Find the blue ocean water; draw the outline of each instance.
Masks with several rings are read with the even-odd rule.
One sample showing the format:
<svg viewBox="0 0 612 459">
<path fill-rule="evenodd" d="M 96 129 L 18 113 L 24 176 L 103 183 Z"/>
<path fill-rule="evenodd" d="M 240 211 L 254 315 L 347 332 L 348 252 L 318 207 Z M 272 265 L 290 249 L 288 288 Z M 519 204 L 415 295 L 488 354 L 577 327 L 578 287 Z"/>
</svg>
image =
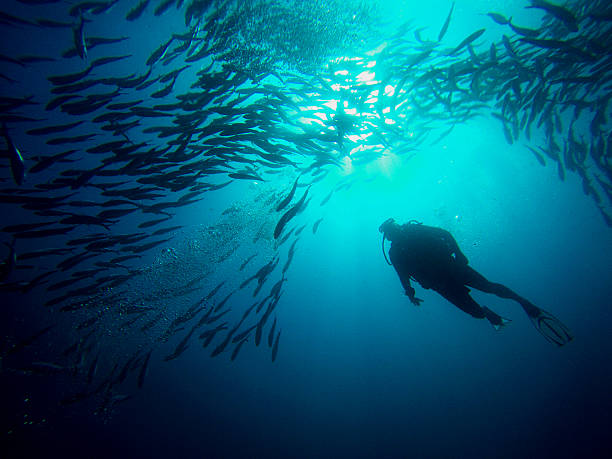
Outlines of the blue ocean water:
<svg viewBox="0 0 612 459">
<path fill-rule="evenodd" d="M 481 115 L 458 125 L 440 141 L 420 144 L 411 153 L 389 154 L 372 162 L 346 161 L 311 189 L 312 201 L 296 218 L 296 226 L 308 224 L 299 237 L 294 259 L 286 274 L 282 297 L 274 312 L 281 335 L 277 359 L 271 362 L 267 327 L 261 345 L 246 344 L 233 362 L 226 353 L 211 359 L 210 354 L 217 342 L 204 350 L 196 338 L 179 359 L 164 361 L 185 335 L 180 333 L 154 348 L 143 388 L 137 388 L 137 369 L 118 390 L 131 396 L 105 416 L 97 412 L 94 399 L 62 405 L 56 400 L 82 390 L 74 375 L 61 373 L 39 377 L 3 371 L 3 441 L 7 457 L 284 457 L 408 457 L 425 458 L 608 457 L 612 378 L 609 337 L 612 235 L 592 198 L 584 195 L 579 175 L 570 173 L 562 182 L 552 160 L 543 168 L 521 140 L 509 145 L 497 119 Z M 178 209 L 169 223 L 184 226 L 171 241 L 144 254 L 135 267 L 153 266 L 150 276 L 138 284 L 133 298 L 154 291 L 151 304 L 164 303 L 169 315 L 190 303 L 176 293 L 158 297 L 167 286 L 183 286 L 195 267 L 211 270 L 205 287 L 194 294 L 200 298 L 221 281 L 227 282 L 220 299 L 279 252 L 282 260 L 263 292 L 279 279 L 290 241 L 278 249 L 269 235 L 257 243 L 251 238 L 257 224 L 272 231 L 279 214 L 269 213 L 262 201 L 271 197 L 282 198 L 292 186 L 294 175 L 266 175 L 266 182 L 238 181 L 219 191 L 205 193 L 202 201 Z M 432 291 L 415 286 L 423 305 L 414 307 L 405 296 L 397 275 L 384 259 L 378 226 L 390 216 L 402 223 L 414 219 L 450 230 L 473 267 L 494 282 L 501 282 L 561 319 L 573 331 L 574 341 L 559 349 L 542 339 L 517 303 L 474 291 L 474 299 L 513 321 L 500 331 L 465 314 Z M 86 316 L 41 306 L 51 295 L 40 288 L 25 296 L 3 291 L 3 335 L 7 341 L 55 322 L 53 336 L 43 337 L 37 360 L 52 359 L 83 333 L 75 328 Z M 130 36 L 112 50 L 146 57 L 171 34 L 184 32 L 184 12 L 173 9 L 158 18 L 149 13 L 128 26 L 122 19 L 132 5 L 120 4 L 88 25 L 91 36 Z M 452 46 L 474 31 L 486 26 L 484 42 L 499 40 L 502 31 L 485 14 L 493 10 L 521 21 L 522 26 L 538 27 L 542 14 L 524 8 L 527 2 L 456 1 L 446 40 Z M 452 2 L 438 1 L 425 5 L 398 1 L 379 4 L 386 16 L 396 15 L 398 24 L 409 19 L 435 39 Z M 104 349 L 109 372 L 114 359 L 122 363 L 148 343 L 138 328 L 120 334 L 117 320 L 96 325 L 101 342 L 112 336 Z M 69 29 L 61 42 L 24 39 L 2 47 L 2 54 L 58 55 L 72 43 Z M 18 86 L 47 101 L 50 87 L 33 72 L 24 72 Z M 239 315 L 253 302 L 253 285 L 232 295 L 230 306 Z M 160 216 L 140 215 L 123 219 L 112 227 L 112 234 L 129 234 L 137 223 Z M 145 71 L 130 60 L 113 64 L 112 73 L 119 76 Z M 73 67 L 45 63 L 44 72 L 60 74 L 82 70 L 81 63 L 71 60 Z M 234 245 L 246 251 L 226 263 L 209 261 Z M 29 213 L 5 215 L 2 226 L 28 222 Z M 13 2 L 11 13 L 29 18 L 33 7 Z M 79 168 L 96 167 L 97 158 L 78 153 Z M 177 80 L 176 92 L 188 91 L 193 71 Z M 41 147 L 25 135 L 19 137 L 24 153 Z M 199 231 L 217 224 L 232 240 Z M 244 271 L 239 270 L 251 246 L 258 255 Z M 321 202 L 339 182 L 351 185 L 334 193 L 324 206 Z M 229 219 L 222 212 L 234 205 L 241 218 Z M 50 247 L 46 238 L 19 250 Z M 96 199 L 85 187 L 73 199 Z M 74 238 L 104 229 L 79 228 Z M 61 113 L 50 125 L 71 121 Z M 315 235 L 312 223 L 323 218 Z M 544 141 L 536 132 L 533 144 Z M 51 169 L 41 183 L 58 171 Z M 181 255 L 174 261 L 169 249 Z"/>
</svg>

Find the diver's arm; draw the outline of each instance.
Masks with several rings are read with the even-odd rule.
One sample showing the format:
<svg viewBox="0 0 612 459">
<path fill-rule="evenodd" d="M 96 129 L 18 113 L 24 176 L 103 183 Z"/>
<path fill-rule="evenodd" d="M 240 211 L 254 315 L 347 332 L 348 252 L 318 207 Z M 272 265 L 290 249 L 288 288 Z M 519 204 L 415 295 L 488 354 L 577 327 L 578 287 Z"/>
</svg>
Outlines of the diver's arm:
<svg viewBox="0 0 612 459">
<path fill-rule="evenodd" d="M 407 295 L 409 291 L 414 291 L 411 286 L 410 281 L 410 273 L 398 252 L 397 247 L 392 246 L 389 252 L 389 257 L 392 265 L 397 273 L 402 285 L 406 292 Z"/>
<path fill-rule="evenodd" d="M 406 269 L 402 267 L 400 263 L 395 263 L 392 256 L 391 260 L 396 271 L 400 279 L 402 285 L 405 291 L 405 295 L 409 297 L 411 303 L 418 306 L 423 301 L 420 299 L 415 297 L 415 289 L 411 286 L 410 279 L 410 273 Z"/>
<path fill-rule="evenodd" d="M 399 277 L 402 285 L 404 289 L 407 296 L 412 297 L 414 296 L 415 292 L 414 288 L 411 286 L 410 279 L 410 275 L 407 273 L 402 271 L 399 267 L 394 265 L 394 266 Z"/>
</svg>

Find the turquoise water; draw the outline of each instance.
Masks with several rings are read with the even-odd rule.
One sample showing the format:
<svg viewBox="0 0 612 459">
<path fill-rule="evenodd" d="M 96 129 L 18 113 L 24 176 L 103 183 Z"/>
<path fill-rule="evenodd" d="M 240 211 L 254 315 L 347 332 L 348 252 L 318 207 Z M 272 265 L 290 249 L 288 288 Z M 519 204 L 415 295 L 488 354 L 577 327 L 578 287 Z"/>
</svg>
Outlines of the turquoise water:
<svg viewBox="0 0 612 459">
<path fill-rule="evenodd" d="M 219 154 L 226 171 L 201 175 L 176 192 L 165 182 L 154 200 L 130 199 L 140 205 L 176 201 L 202 183 L 221 184 L 248 164 L 265 180 L 234 179 L 224 188 L 202 192 L 195 203 L 173 209 L 169 222 L 142 229 L 138 224 L 165 216 L 134 211 L 107 228 L 83 223 L 64 237 L 16 238 L 17 267 L 3 283 L 2 304 L 3 447 L 6 457 L 41 457 L 51 452 L 69 457 L 567 457 L 608 457 L 611 402 L 609 336 L 612 234 L 592 196 L 585 194 L 580 174 L 568 170 L 562 182 L 556 162 L 547 157 L 544 168 L 528 148 L 548 144 L 544 126 L 508 141 L 494 108 L 474 109 L 474 117 L 458 121 L 464 102 L 457 90 L 453 105 L 438 101 L 434 84 L 406 103 L 415 107 L 379 116 L 383 109 L 362 101 L 360 113 L 347 92 L 322 90 L 364 70 L 338 58 L 362 57 L 375 82 L 387 77 L 395 92 L 402 77 L 413 83 L 423 72 L 455 62 L 446 54 L 475 30 L 487 29 L 473 44 L 483 60 L 493 42 L 502 56 L 501 36 L 511 33 L 485 14 L 496 11 L 524 27 L 542 28 L 543 11 L 524 8 L 528 2 L 456 1 L 447 33 L 435 49 L 442 53 L 407 72 L 400 61 L 419 47 L 413 31 L 421 29 L 423 41 L 435 41 L 453 2 L 312 2 L 311 19 L 324 17 L 330 22 L 319 38 L 339 47 L 323 60 L 315 36 L 302 35 L 305 55 L 274 64 L 275 75 L 252 79 L 261 61 L 248 54 L 266 13 L 254 13 L 250 27 L 228 37 L 251 58 L 245 84 L 226 90 L 229 99 L 210 105 L 223 107 L 243 90 L 268 85 L 263 99 L 248 99 L 237 106 L 272 116 L 276 109 L 286 118 L 258 119 L 258 137 L 284 146 L 283 156 L 299 165 L 280 169 L 273 163 L 241 162 Z M 378 226 L 390 216 L 402 223 L 414 219 L 450 230 L 473 267 L 492 281 L 504 284 L 561 319 L 573 332 L 574 340 L 560 349 L 541 338 L 517 303 L 474 291 L 474 299 L 513 321 L 501 331 L 464 313 L 432 291 L 415 286 L 423 305 L 414 307 L 405 296 L 394 269 L 385 263 Z M 2 81 L 2 97 L 33 96 L 42 106 L 21 108 L 18 114 L 47 118 L 42 123 L 7 122 L 12 139 L 20 146 L 28 169 L 43 155 L 67 150 L 46 145 L 45 138 L 25 134 L 28 129 L 83 120 L 84 125 L 55 137 L 96 132 L 97 138 L 76 144 L 73 163 L 58 163 L 41 173 L 28 172 L 18 188 L 4 159 L 0 195 L 42 196 L 36 185 L 52 183 L 67 169 L 90 170 L 105 156 L 84 151 L 112 139 L 92 120 L 109 108 L 77 117 L 44 109 L 53 88 L 43 77 L 82 71 L 84 60 L 58 58 L 72 43 L 72 29 L 4 26 L 14 40 L 2 45 L 3 56 L 48 55 L 59 60 L 23 67 L 3 62 L 3 72 L 18 82 Z M 41 249 L 74 247 L 69 241 L 101 232 L 105 237 L 153 231 L 170 224 L 184 226 L 162 237 L 171 239 L 127 262 L 128 268 L 112 267 L 92 277 L 129 274 L 131 279 L 110 290 L 104 283 L 93 293 L 76 298 L 81 306 L 72 312 L 44 303 L 75 286 L 48 291 L 49 285 L 67 279 L 75 271 L 97 268 L 94 263 L 130 252 L 103 253 L 71 270 L 58 271 L 59 258 L 20 261 L 19 254 Z M 89 50 L 88 62 L 104 56 L 133 55 L 92 72 L 91 78 L 143 75 L 147 57 L 173 34 L 185 34 L 185 12 L 191 1 L 155 17 L 153 2 L 134 23 L 124 19 L 136 2 L 119 2 L 104 14 L 85 13 L 87 37 L 130 37 L 122 42 Z M 210 355 L 253 302 L 261 300 L 283 277 L 282 293 L 256 347 L 252 333 L 233 361 L 234 343 L 213 359 Z M 206 308 L 215 308 L 228 294 L 228 326 L 203 350 L 199 328 L 179 358 L 170 358 L 198 318 L 176 327 L 170 324 L 224 281 Z M 143 106 L 175 103 L 175 96 L 197 91 L 190 86 L 214 59 L 210 54 L 181 73 L 167 98 L 150 97 L 166 83 L 143 90 L 122 88 L 111 103 L 144 99 Z M 147 142 L 147 148 L 176 148 L 175 136 L 159 137 L 145 128 L 177 126 L 178 112 L 168 109 L 171 116 L 160 118 L 137 117 L 141 125 L 129 131 L 130 143 Z M 309 202 L 281 234 L 293 233 L 282 245 L 272 235 L 282 213 L 273 209 L 288 193 L 301 171 L 292 206 L 309 188 Z M 66 14 L 67 2 L 35 7 L 13 2 L 3 10 L 30 20 L 43 17 L 78 23 Z M 2 200 L 3 226 L 41 222 L 32 211 Z M 196 174 L 209 154 L 188 159 L 178 156 L 160 176 L 167 178 L 183 165 L 182 178 Z M 69 200 L 107 201 L 95 186 L 45 191 L 51 197 L 74 192 Z M 367 35 L 348 41 L 344 22 L 362 6 L 373 18 L 354 27 Z M 277 256 L 280 262 L 255 296 L 256 281 L 241 289 L 240 284 Z M 296 107 L 316 106 L 323 115 L 322 129 L 297 121 Z M 142 185 L 135 179 L 156 175 L 149 171 L 138 176 L 96 176 L 91 183 L 126 180 L 118 189 Z M 50 281 L 25 294 L 15 291 L 19 283 L 51 271 Z M 408 20 L 406 56 L 392 46 L 391 35 Z M 338 133 L 336 101 L 346 102 L 348 133 L 339 141 Z M 321 166 L 323 179 L 306 169 L 314 158 L 332 157 L 339 165 Z M 154 76 L 181 68 L 185 55 L 179 54 L 175 61 L 154 64 Z M 255 145 L 232 137 L 223 141 L 241 158 L 253 158 L 243 147 Z M 596 141 L 584 117 L 575 124 L 586 144 Z M 317 155 L 292 135 L 302 131 L 316 139 Z M 51 323 L 55 328 L 15 351 L 23 339 Z M 565 110 L 557 140 L 566 138 L 573 113 Z M 593 162 L 584 163 L 591 178 L 606 176 Z M 274 362 L 268 340 L 280 331 L 279 346 Z M 277 28 L 265 44 L 281 54 Z M 130 324 L 129 307 L 150 308 Z M 218 76 L 224 62 L 218 53 L 209 75 Z M 605 85 L 596 96 L 579 93 L 585 101 L 607 98 Z M 152 351 L 143 385 L 139 379 L 147 352 Z M 293 74 L 320 90 L 288 82 Z M 295 241 L 295 255 L 285 274 L 281 272 Z M 97 215 L 80 207 L 53 209 Z M 506 84 L 491 78 L 489 91 Z M 2 241 L 10 245 L 12 231 L 4 231 Z M 161 318 L 148 329 L 141 329 L 159 313 Z M 251 315 L 238 333 L 257 322 Z M 288 27 L 285 45 L 297 39 Z M 609 137 L 608 120 L 601 127 L 602 137 Z M 97 316 L 94 326 L 83 326 L 83 320 Z M 611 205 L 600 187 L 604 211 Z M 90 90 L 89 94 L 111 91 L 111 86 Z M 438 83 L 442 89 L 449 79 L 446 73 Z M 192 138 L 189 147 L 207 145 Z M 67 216 L 50 216 L 43 221 L 57 221 Z M 464 49 L 458 59 L 470 59 Z"/>
</svg>

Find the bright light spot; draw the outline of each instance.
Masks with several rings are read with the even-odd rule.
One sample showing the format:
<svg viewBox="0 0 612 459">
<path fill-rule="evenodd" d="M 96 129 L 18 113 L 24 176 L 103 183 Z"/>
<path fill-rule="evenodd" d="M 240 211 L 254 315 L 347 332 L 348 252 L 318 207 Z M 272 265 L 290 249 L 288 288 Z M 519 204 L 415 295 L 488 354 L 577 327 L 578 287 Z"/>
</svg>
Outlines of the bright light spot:
<svg viewBox="0 0 612 459">
<path fill-rule="evenodd" d="M 308 125 L 317 124 L 321 126 L 325 126 L 325 123 L 318 119 L 308 118 L 302 117 L 297 120 L 300 122 L 300 123 Z"/>
<path fill-rule="evenodd" d="M 385 122 L 386 124 L 390 124 L 391 125 L 396 124 L 395 120 L 387 118 L 386 117 Z"/>
<path fill-rule="evenodd" d="M 342 57 L 338 57 L 332 60 L 332 62 L 337 63 L 339 63 L 345 61 L 360 61 L 364 59 L 361 57 L 356 57 L 340 56 Z"/>
<path fill-rule="evenodd" d="M 331 101 L 324 102 L 323 105 L 326 106 L 335 111 L 337 108 L 338 100 L 329 100 Z"/>
<path fill-rule="evenodd" d="M 393 96 L 395 92 L 395 87 L 391 85 L 387 85 L 384 90 L 384 94 L 388 96 Z"/>
<path fill-rule="evenodd" d="M 413 136 L 414 138 L 414 132 L 410 132 L 409 131 L 408 136 L 412 138 Z"/>
<path fill-rule="evenodd" d="M 387 44 L 388 43 L 384 42 L 376 48 L 372 50 L 365 53 L 366 55 L 371 56 L 372 56 L 381 52 L 386 48 Z"/>
<path fill-rule="evenodd" d="M 366 64 L 366 68 L 371 68 L 375 66 L 376 65 L 376 61 L 371 61 Z"/>
<path fill-rule="evenodd" d="M 348 156 L 346 156 L 343 160 L 344 165 L 343 168 L 345 173 L 348 174 L 352 173 L 353 171 L 353 166 L 351 158 Z"/>
<path fill-rule="evenodd" d="M 395 108 L 396 110 L 400 108 L 400 107 L 406 103 L 407 103 L 407 100 L 403 100 L 403 101 L 396 105 Z M 412 108 L 409 106 L 408 105 L 407 110 L 409 110 Z"/>
<path fill-rule="evenodd" d="M 357 81 L 362 82 L 367 82 L 372 81 L 375 77 L 375 72 L 365 71 L 357 75 Z"/>
<path fill-rule="evenodd" d="M 390 112 L 391 111 L 390 107 L 387 107 L 383 109 L 383 113 L 386 114 Z"/>
<path fill-rule="evenodd" d="M 338 83 L 336 83 L 331 85 L 331 89 L 335 91 L 340 91 L 341 89 L 348 90 L 350 89 L 350 87 L 346 85 L 342 85 Z"/>
<path fill-rule="evenodd" d="M 340 70 L 335 72 L 334 71 L 334 75 L 348 75 L 348 70 Z"/>
<path fill-rule="evenodd" d="M 351 115 L 357 115 L 357 110 L 356 108 L 353 108 L 345 110 L 345 113 Z M 345 106 L 346 108 L 346 105 Z"/>
</svg>

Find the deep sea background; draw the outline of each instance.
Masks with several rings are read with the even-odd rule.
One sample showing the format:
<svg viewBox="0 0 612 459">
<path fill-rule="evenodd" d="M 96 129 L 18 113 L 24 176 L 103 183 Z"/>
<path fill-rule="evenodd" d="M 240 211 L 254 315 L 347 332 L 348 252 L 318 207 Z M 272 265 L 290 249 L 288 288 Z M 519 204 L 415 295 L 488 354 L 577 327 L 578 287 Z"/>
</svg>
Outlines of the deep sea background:
<svg viewBox="0 0 612 459">
<path fill-rule="evenodd" d="M 301 237 L 276 313 L 282 333 L 277 361 L 255 346 L 245 346 L 237 359 L 211 358 L 195 343 L 178 359 L 166 363 L 154 353 L 145 386 L 120 406 L 106 424 L 77 403 L 49 415 L 46 423 L 20 429 L 3 438 L 7 457 L 326 458 L 404 457 L 425 458 L 578 458 L 610 457 L 612 367 L 611 362 L 612 233 L 573 173 L 562 183 L 553 164 L 542 167 L 520 141 L 509 147 L 497 121 L 482 116 L 456 128 L 435 146 L 421 145 L 415 155 L 354 167 L 355 183 L 321 207 L 314 202 L 298 217 L 305 223 L 324 217 L 316 236 L 308 226 Z M 513 321 L 500 332 L 460 311 L 433 292 L 414 285 L 423 305 L 415 308 L 404 295 L 395 271 L 384 262 L 378 225 L 391 216 L 401 223 L 413 219 L 450 230 L 473 267 L 492 281 L 503 283 L 561 320 L 574 332 L 574 341 L 560 349 L 541 338 L 517 303 L 474 291 L 474 299 Z M 483 13 L 495 10 L 528 22 L 534 19 L 521 2 L 458 1 L 447 39 L 454 42 L 484 25 L 495 30 Z M 204 201 L 179 210 L 172 223 L 188 225 L 208 224 L 229 204 L 251 192 L 257 185 L 241 182 L 215 193 Z M 129 35 L 146 56 L 158 31 L 163 38 L 183 19 L 173 11 L 151 25 L 146 18 L 118 31 L 110 16 L 100 35 Z M 398 2 L 385 4 L 392 14 L 409 17 L 438 31 L 451 2 Z M 4 415 L 33 414 L 28 404 L 65 390 L 70 379 L 29 381 L 30 403 L 11 396 Z M 36 312 L 42 293 L 28 297 L 31 321 L 53 317 L 54 311 Z M 16 394 L 21 381 L 0 373 L 6 394 Z M 63 49 L 65 44 L 43 43 L 42 47 Z M 230 269 L 217 275 L 229 278 L 238 274 Z M 4 305 L 22 300 L 7 294 Z M 120 344 L 129 354 L 130 342 Z M 6 307 L 1 317 L 14 313 Z M 322 188 L 315 201 L 326 195 Z"/>
</svg>

